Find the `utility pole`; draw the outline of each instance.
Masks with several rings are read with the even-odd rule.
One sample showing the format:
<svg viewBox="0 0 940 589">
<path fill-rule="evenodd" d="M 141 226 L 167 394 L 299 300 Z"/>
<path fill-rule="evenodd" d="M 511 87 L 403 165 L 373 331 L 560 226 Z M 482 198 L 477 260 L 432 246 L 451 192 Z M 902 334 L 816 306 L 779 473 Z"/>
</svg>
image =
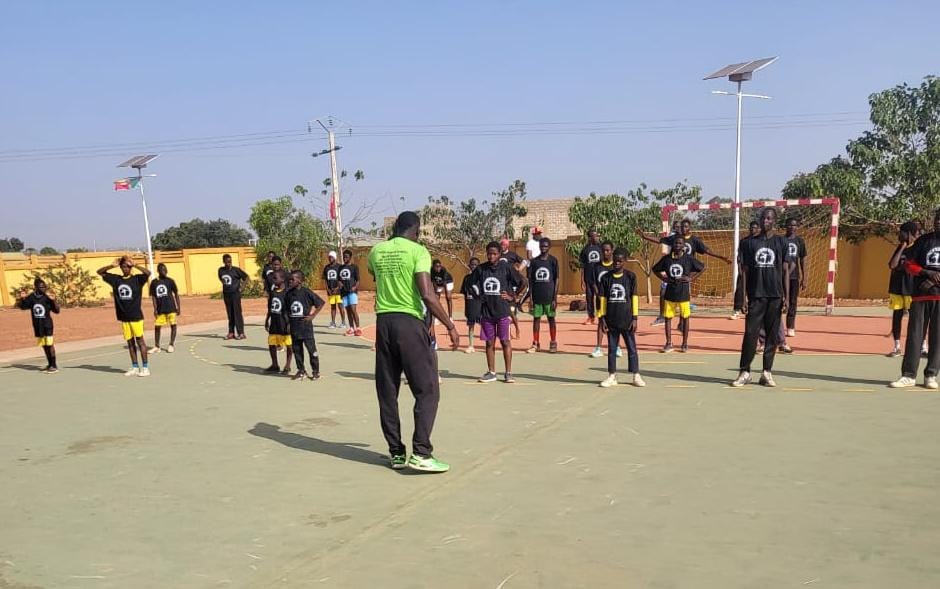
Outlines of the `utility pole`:
<svg viewBox="0 0 940 589">
<path fill-rule="evenodd" d="M 342 220 L 340 194 L 340 180 L 337 166 L 336 153 L 342 146 L 336 146 L 335 139 L 335 133 L 332 127 L 332 120 L 330 128 L 323 124 L 319 118 L 315 121 L 328 133 L 328 149 L 312 154 L 312 157 L 328 154 L 330 155 L 331 185 L 330 216 L 332 221 L 335 234 L 337 247 L 341 251 L 343 247 Z"/>
</svg>

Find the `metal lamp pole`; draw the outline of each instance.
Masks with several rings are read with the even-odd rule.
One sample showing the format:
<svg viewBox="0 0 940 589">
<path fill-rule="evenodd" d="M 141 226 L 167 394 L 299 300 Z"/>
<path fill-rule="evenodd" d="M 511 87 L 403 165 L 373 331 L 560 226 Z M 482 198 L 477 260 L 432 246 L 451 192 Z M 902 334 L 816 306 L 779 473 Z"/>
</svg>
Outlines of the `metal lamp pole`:
<svg viewBox="0 0 940 589">
<path fill-rule="evenodd" d="M 340 192 L 339 177 L 335 152 L 342 148 L 335 145 L 335 133 L 333 129 L 326 126 L 318 119 L 315 121 L 328 133 L 328 149 L 312 154 L 313 158 L 328 153 L 330 156 L 331 178 L 331 214 L 338 248 L 341 250 L 343 246 L 342 231 L 342 222 L 340 200 Z"/>
<path fill-rule="evenodd" d="M 147 243 L 148 269 L 154 275 L 154 266 L 151 236 L 148 211 L 145 197 L 144 178 L 156 177 L 155 174 L 142 175 L 142 170 L 159 154 L 148 154 L 133 157 L 118 165 L 118 167 L 129 167 L 137 170 L 137 185 L 140 191 L 144 220 Z"/>
</svg>

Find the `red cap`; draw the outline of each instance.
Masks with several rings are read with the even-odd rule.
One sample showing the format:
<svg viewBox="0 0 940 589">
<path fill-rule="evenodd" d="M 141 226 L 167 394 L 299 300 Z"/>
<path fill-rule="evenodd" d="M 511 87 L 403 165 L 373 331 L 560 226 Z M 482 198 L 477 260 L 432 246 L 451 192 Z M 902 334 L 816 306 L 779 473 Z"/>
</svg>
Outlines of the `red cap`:
<svg viewBox="0 0 940 589">
<path fill-rule="evenodd" d="M 510 243 L 509 239 L 505 238 L 502 238 L 499 243 L 500 243 L 501 246 L 508 246 Z"/>
<path fill-rule="evenodd" d="M 541 227 L 539 226 L 534 226 L 532 229 L 532 233 L 535 234 L 542 234 L 543 231 Z"/>
</svg>

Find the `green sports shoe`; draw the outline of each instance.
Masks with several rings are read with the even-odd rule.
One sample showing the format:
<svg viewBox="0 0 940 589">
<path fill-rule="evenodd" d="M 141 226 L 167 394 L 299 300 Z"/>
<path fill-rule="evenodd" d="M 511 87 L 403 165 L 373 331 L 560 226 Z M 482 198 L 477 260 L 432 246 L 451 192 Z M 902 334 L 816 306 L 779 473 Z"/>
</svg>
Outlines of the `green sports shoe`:
<svg viewBox="0 0 940 589">
<path fill-rule="evenodd" d="M 432 456 L 424 457 L 413 454 L 407 464 L 408 467 L 415 470 L 427 472 L 445 472 L 449 470 L 450 466 L 449 464 L 442 462 Z"/>
<path fill-rule="evenodd" d="M 404 453 L 399 455 L 392 455 L 390 458 L 390 465 L 392 469 L 399 470 L 406 468 L 408 465 L 407 457 Z"/>
</svg>

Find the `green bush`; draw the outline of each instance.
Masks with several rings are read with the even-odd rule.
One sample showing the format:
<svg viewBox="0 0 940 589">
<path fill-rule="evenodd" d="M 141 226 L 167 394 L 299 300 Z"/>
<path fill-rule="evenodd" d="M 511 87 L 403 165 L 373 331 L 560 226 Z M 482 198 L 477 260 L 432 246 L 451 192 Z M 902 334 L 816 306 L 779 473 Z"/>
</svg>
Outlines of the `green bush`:
<svg viewBox="0 0 940 589">
<path fill-rule="evenodd" d="M 263 298 L 267 296 L 264 290 L 264 286 L 262 280 L 247 280 L 242 285 L 242 298 Z M 223 293 L 219 292 L 210 295 L 210 298 L 215 299 L 221 299 Z"/>
<path fill-rule="evenodd" d="M 60 265 L 32 271 L 26 276 L 20 284 L 10 290 L 10 294 L 15 298 L 19 296 L 22 291 L 32 292 L 34 288 L 34 279 L 39 278 L 45 281 L 49 290 L 55 297 L 61 307 L 86 307 L 102 305 L 103 301 L 97 297 L 97 277 L 81 267 L 66 260 Z"/>
</svg>

